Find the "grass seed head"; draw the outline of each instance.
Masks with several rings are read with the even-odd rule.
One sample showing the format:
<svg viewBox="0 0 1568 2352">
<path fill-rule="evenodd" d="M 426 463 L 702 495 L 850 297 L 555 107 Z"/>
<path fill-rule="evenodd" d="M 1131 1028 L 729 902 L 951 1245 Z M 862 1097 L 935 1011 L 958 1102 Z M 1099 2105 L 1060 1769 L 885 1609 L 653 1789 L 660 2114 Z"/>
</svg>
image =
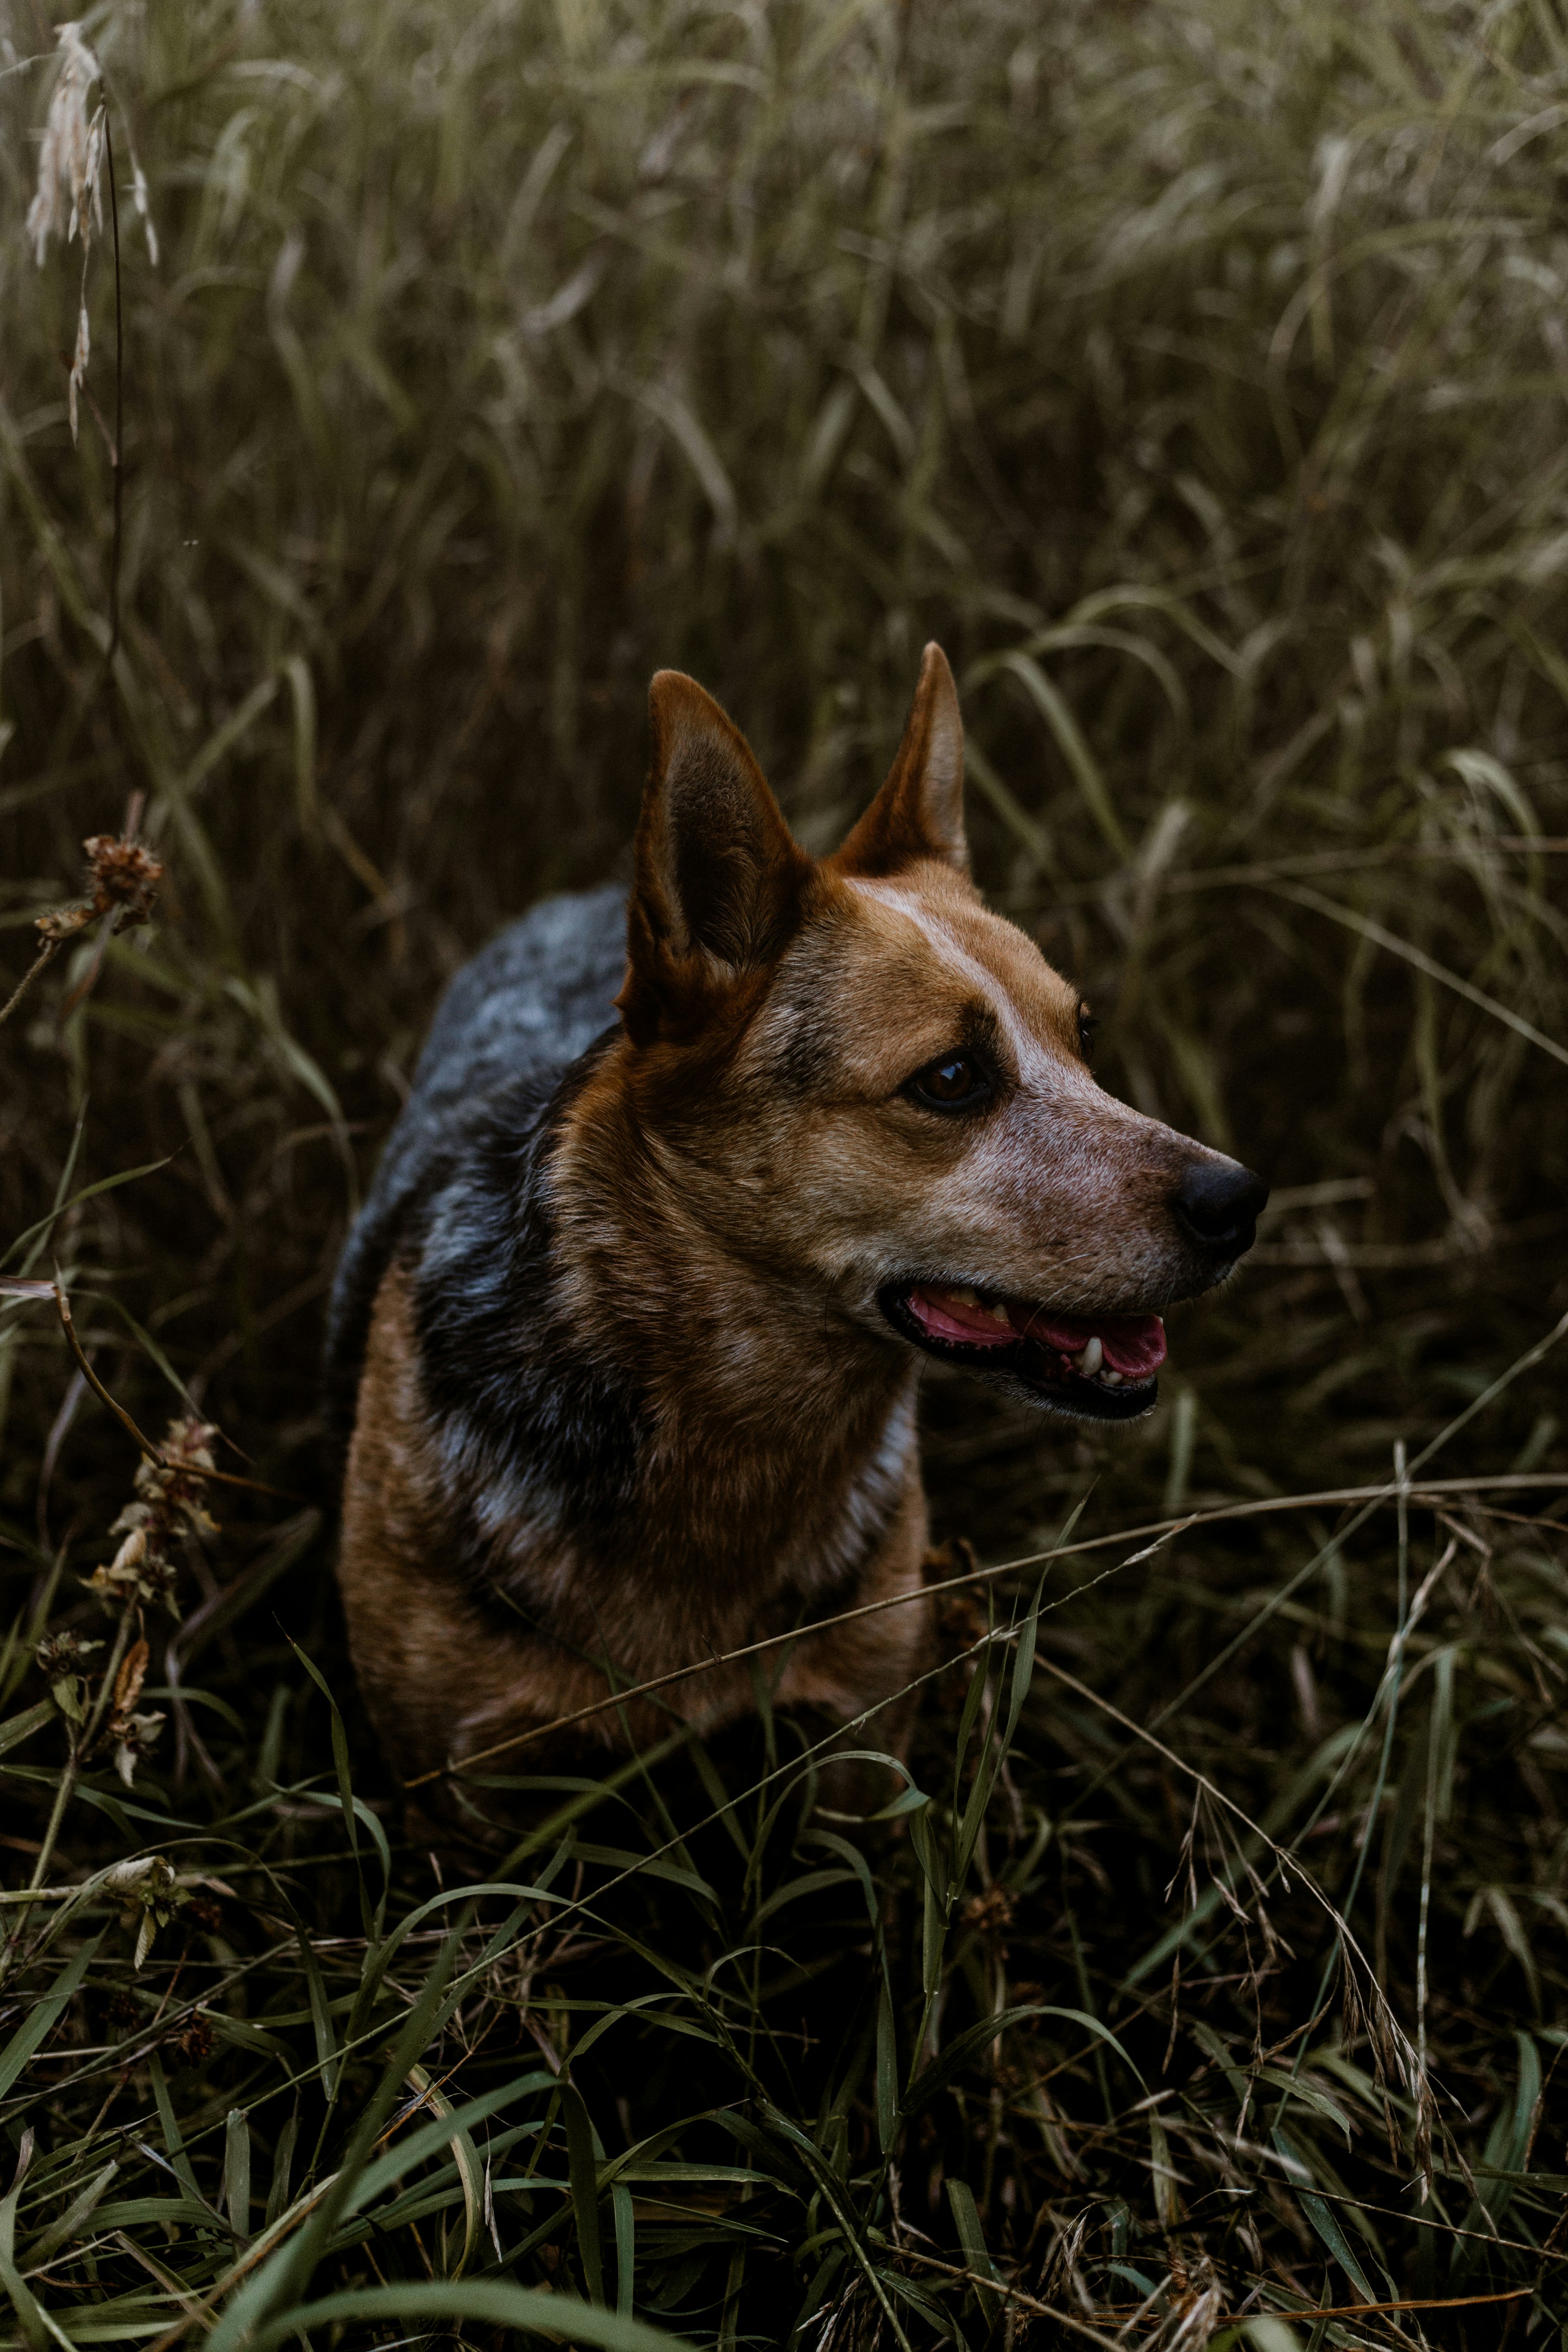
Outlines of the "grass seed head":
<svg viewBox="0 0 1568 2352">
<path fill-rule="evenodd" d="M 92 226 L 102 226 L 100 169 L 102 154 L 102 108 L 89 117 L 87 97 L 101 73 L 96 55 L 83 39 L 80 21 L 70 21 L 57 28 L 59 66 L 39 150 L 37 181 L 26 222 L 38 267 L 43 265 L 50 235 L 60 232 L 68 243 L 79 233 L 85 245 L 89 244 Z"/>
<path fill-rule="evenodd" d="M 69 418 L 73 442 L 77 439 L 79 431 L 79 393 L 85 381 L 90 354 L 90 327 L 85 296 L 85 270 L 83 298 L 79 306 L 77 334 L 68 382 Z"/>
<path fill-rule="evenodd" d="M 137 215 L 142 221 L 147 243 L 149 257 L 153 267 L 158 267 L 159 247 L 156 230 L 151 216 L 146 176 L 140 163 L 132 152 L 132 200 Z"/>
<path fill-rule="evenodd" d="M 82 38 L 80 22 L 71 21 L 58 29 L 60 63 L 40 146 L 37 182 L 26 221 L 38 267 L 43 265 L 50 235 L 58 231 L 68 196 L 69 210 L 63 236 L 68 244 L 79 235 L 83 247 L 82 282 L 68 389 L 69 420 L 73 444 L 79 432 L 79 394 L 86 377 L 90 352 L 90 328 L 86 299 L 87 266 L 94 227 L 102 228 L 102 166 L 105 150 L 105 110 L 101 104 L 89 115 L 88 94 L 101 77 L 98 58 Z"/>
</svg>

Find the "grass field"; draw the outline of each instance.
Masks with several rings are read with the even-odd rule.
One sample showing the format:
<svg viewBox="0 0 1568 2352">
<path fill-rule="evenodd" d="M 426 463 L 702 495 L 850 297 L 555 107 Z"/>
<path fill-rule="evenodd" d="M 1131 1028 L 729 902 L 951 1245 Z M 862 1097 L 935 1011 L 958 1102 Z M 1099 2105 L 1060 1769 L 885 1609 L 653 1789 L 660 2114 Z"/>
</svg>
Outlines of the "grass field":
<svg viewBox="0 0 1568 2352">
<path fill-rule="evenodd" d="M 113 216 L 93 236 L 79 441 L 67 415 L 83 249 L 26 233 L 55 64 L 40 0 L 8 0 L 0 76 L 0 1001 L 34 964 L 39 915 L 81 904 L 82 839 L 140 825 L 163 871 L 151 923 L 117 925 L 151 877 L 100 851 L 100 894 L 0 1028 L 0 2269 L 15 2344 L 500 2344 L 532 2327 L 605 2347 L 1150 2346 L 1555 2347 L 1568 2323 L 1568 1446 L 1563 1428 L 1568 1164 L 1568 22 L 1555 0 L 758 0 L 730 9 L 644 0 L 122 0 L 89 15 L 114 142 L 124 357 L 117 383 Z M 444 979 L 496 924 L 546 891 L 626 873 L 655 667 L 691 669 L 745 727 L 806 845 L 828 846 L 875 788 L 932 635 L 960 676 L 978 875 L 1094 1003 L 1106 1086 L 1266 1171 L 1277 1189 L 1254 1259 L 1223 1297 L 1177 1315 L 1159 1413 L 1106 1444 L 934 1377 L 925 1397 L 927 1473 L 942 1538 L 1004 1572 L 952 1607 L 902 1825 L 861 1843 L 810 1812 L 810 1762 L 785 1722 L 550 1790 L 546 1822 L 470 1891 L 410 1844 L 349 1678 L 331 1580 L 334 1500 L 315 1377 L 325 1287 Z M 186 1420 L 184 1472 L 141 1470 L 141 1546 L 116 1530 L 142 1457 L 67 1347 L 57 1278 L 93 1380 L 153 1438 Z"/>
</svg>

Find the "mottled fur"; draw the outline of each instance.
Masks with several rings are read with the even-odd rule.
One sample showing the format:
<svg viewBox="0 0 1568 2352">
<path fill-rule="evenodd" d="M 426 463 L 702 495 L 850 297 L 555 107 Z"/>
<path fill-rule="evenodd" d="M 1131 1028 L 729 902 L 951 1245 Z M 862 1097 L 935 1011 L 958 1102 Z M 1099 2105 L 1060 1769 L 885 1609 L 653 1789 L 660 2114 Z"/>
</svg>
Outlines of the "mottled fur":
<svg viewBox="0 0 1568 2352">
<path fill-rule="evenodd" d="M 914 1431 L 919 1358 L 878 1304 L 889 1281 L 928 1278 L 1044 1299 L 1067 1311 L 1144 1312 L 1208 1286 L 1215 1266 L 1171 1212 L 1172 1190 L 1196 1160 L 1226 1162 L 1107 1097 L 1081 1058 L 1079 998 L 1017 929 L 987 911 L 968 878 L 962 823 L 962 734 L 948 667 L 931 647 L 905 740 L 885 788 L 835 857 L 814 862 L 794 842 L 742 738 L 693 682 L 665 672 L 653 686 L 654 755 L 632 890 L 549 901 L 507 929 L 458 975 L 441 1008 L 333 1294 L 328 1372 L 349 1444 L 341 1576 L 360 1684 L 390 1754 L 410 1776 L 549 1723 L 605 1695 L 605 1662 L 631 1683 L 882 1595 L 919 1593 L 927 1532 Z M 789 1653 L 777 1697 L 845 1718 L 904 1689 L 924 1659 L 927 1605 L 919 1599 L 852 1627 L 805 1633 Z M 941 1055 L 972 1046 L 1000 1074 L 997 1103 L 979 1121 L 935 1118 L 908 1096 L 910 1076 Z M 750 1670 L 730 1666 L 674 1685 L 668 1706 L 711 1720 L 752 1704 Z M 573 1734 L 573 1749 L 620 1740 L 609 1712 Z M 558 1763 L 561 1749 L 536 1740 L 508 1769 Z M 654 1736 L 668 1717 L 647 1702 L 631 1715 L 636 1736 Z"/>
</svg>

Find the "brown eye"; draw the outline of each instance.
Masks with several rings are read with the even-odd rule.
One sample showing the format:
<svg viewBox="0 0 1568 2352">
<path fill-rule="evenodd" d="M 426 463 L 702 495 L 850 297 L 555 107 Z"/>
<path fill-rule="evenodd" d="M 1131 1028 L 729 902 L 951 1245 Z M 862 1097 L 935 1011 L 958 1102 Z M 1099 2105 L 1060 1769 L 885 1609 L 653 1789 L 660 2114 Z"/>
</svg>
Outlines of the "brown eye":
<svg viewBox="0 0 1568 2352">
<path fill-rule="evenodd" d="M 909 1085 L 909 1092 L 916 1101 L 932 1109 L 955 1110 L 978 1107 L 992 1092 L 988 1078 L 973 1057 L 956 1053 L 942 1057 L 918 1073 Z"/>
<path fill-rule="evenodd" d="M 1085 1063 L 1092 1063 L 1094 1040 L 1099 1024 L 1097 1018 L 1086 1004 L 1080 1004 L 1078 1018 L 1079 1053 Z"/>
</svg>

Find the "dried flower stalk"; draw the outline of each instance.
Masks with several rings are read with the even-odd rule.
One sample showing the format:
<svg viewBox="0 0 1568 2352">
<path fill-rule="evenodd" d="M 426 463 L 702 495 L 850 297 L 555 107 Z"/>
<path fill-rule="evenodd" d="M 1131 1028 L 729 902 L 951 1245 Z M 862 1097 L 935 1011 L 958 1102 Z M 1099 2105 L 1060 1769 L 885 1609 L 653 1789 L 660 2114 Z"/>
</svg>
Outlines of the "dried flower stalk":
<svg viewBox="0 0 1568 2352">
<path fill-rule="evenodd" d="M 40 147 L 37 187 L 27 213 L 26 226 L 38 267 L 43 266 L 50 236 L 59 232 L 68 244 L 79 235 L 83 248 L 82 277 L 68 394 L 70 429 L 74 444 L 79 433 L 79 394 L 86 377 L 90 352 L 90 331 L 86 296 L 92 231 L 102 226 L 102 170 L 105 139 L 105 111 L 101 103 L 89 115 L 89 93 L 102 79 L 98 58 L 83 38 L 79 20 L 58 27 L 60 63 Z"/>
<path fill-rule="evenodd" d="M 88 860 L 87 897 L 35 919 L 41 944 L 34 962 L 0 1012 L 0 1024 L 11 1014 L 33 982 L 69 940 L 99 918 L 113 915 L 89 974 L 61 1014 L 71 1009 L 95 982 L 108 937 L 150 921 L 163 873 L 163 862 L 135 837 L 142 801 L 133 794 L 121 835 L 96 835 L 82 842 Z"/>
</svg>

